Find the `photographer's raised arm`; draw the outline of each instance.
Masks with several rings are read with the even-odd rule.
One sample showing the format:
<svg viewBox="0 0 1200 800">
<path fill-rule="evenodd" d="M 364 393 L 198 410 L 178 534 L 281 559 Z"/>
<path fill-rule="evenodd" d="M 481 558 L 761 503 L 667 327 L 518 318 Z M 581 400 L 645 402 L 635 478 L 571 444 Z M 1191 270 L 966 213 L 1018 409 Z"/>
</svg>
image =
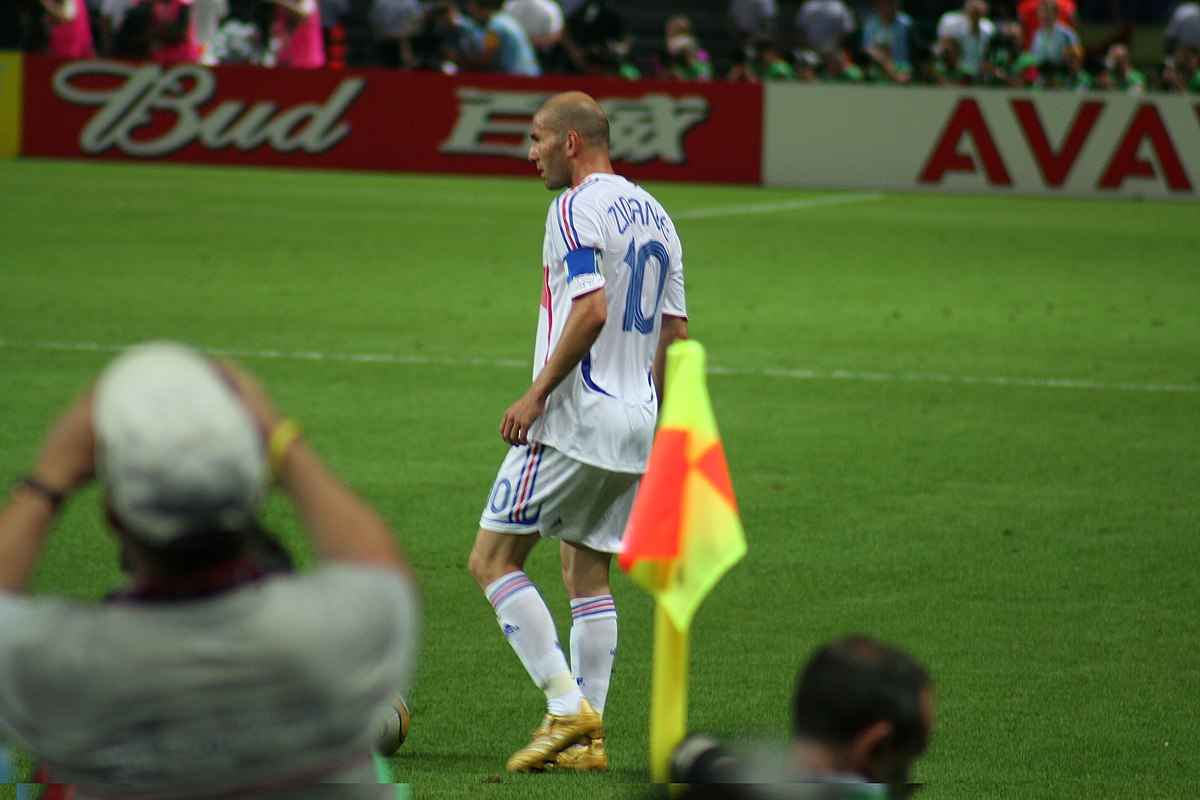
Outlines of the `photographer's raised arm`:
<svg viewBox="0 0 1200 800">
<path fill-rule="evenodd" d="M 78 399 L 50 428 L 33 471 L 13 484 L 8 501 L 0 512 L 0 590 L 17 592 L 26 590 L 31 582 L 37 561 L 61 505 L 71 492 L 89 480 L 94 474 L 95 440 L 91 417 L 92 406 L 90 394 Z"/>
<path fill-rule="evenodd" d="M 301 436 L 295 422 L 283 419 L 266 391 L 256 379 L 236 363 L 221 361 L 221 366 L 235 385 L 244 403 L 268 437 L 270 458 L 278 480 L 293 502 L 318 557 L 324 560 L 336 560 L 379 564 L 410 575 L 409 567 L 388 525 L 374 509 L 334 475 Z"/>
</svg>

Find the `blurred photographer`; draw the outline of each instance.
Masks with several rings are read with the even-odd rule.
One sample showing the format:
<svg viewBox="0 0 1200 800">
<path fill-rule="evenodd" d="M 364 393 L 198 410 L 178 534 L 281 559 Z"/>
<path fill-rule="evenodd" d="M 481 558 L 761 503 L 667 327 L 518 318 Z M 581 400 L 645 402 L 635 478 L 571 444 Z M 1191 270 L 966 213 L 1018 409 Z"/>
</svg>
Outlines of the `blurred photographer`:
<svg viewBox="0 0 1200 800">
<path fill-rule="evenodd" d="M 933 723 L 933 696 L 930 675 L 911 655 L 890 644 L 855 634 L 823 646 L 815 652 L 799 674 L 793 701 L 793 740 L 784 758 L 769 758 L 764 754 L 735 755 L 707 736 L 690 736 L 672 754 L 671 781 L 689 784 L 683 796 L 692 800 L 857 800 L 861 798 L 905 798 L 916 788 L 909 780 L 912 766 L 928 745 Z"/>
<path fill-rule="evenodd" d="M 218 363 L 180 344 L 154 343 L 122 353 L 49 430 L 31 473 L 18 480 L 0 514 L 0 713 L 19 743 L 42 764 L 44 781 L 73 785 L 75 800 L 174 800 L 223 797 L 281 800 L 380 800 L 397 795 L 373 750 L 393 710 L 391 700 L 412 678 L 420 618 L 419 596 L 407 562 L 383 518 L 331 472 L 253 377 L 234 364 Z M 103 511 L 122 550 L 131 584 L 103 604 L 27 594 L 40 556 L 64 501 L 95 476 L 103 486 Z M 317 566 L 292 573 L 270 553 L 257 520 L 273 477 L 291 502 L 318 558 Z"/>
</svg>

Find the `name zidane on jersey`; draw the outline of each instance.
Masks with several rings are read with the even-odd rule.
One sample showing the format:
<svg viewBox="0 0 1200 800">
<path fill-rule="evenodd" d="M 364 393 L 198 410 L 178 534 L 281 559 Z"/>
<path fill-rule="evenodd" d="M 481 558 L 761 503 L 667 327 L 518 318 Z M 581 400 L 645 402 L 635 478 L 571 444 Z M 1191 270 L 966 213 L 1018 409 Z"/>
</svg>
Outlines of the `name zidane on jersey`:
<svg viewBox="0 0 1200 800">
<path fill-rule="evenodd" d="M 340 120 L 367 83 L 359 78 L 345 78 L 324 104 L 304 103 L 282 110 L 274 102 L 223 101 L 204 115 L 198 109 L 215 95 L 218 81 L 211 70 L 192 64 L 182 64 L 166 69 L 157 65 L 135 65 L 102 61 L 84 61 L 68 64 L 55 73 L 52 86 L 57 96 L 71 104 L 101 107 L 80 133 L 80 146 L 85 153 L 98 154 L 113 147 L 130 156 L 153 157 L 173 153 L 196 141 L 207 149 L 216 150 L 231 146 L 247 152 L 267 143 L 279 153 L 299 151 L 315 155 L 326 151 L 350 134 L 350 125 Z M 87 79 L 109 76 L 125 79 L 119 86 L 104 88 L 87 88 Z M 135 138 L 135 133 L 151 126 L 160 134 L 147 138 Z"/>
</svg>

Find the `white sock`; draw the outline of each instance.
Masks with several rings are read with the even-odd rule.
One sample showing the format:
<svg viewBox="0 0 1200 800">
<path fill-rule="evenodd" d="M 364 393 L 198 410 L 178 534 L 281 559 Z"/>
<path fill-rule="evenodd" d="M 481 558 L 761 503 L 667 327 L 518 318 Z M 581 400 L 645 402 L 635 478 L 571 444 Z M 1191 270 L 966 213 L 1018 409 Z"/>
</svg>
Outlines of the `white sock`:
<svg viewBox="0 0 1200 800">
<path fill-rule="evenodd" d="M 498 623 L 506 638 L 536 685 L 546 694 L 549 713 L 561 716 L 578 713 L 582 696 L 571 674 L 559 641 L 553 619 L 541 595 L 522 570 L 504 575 L 489 585 L 484 592 L 496 611 Z"/>
<path fill-rule="evenodd" d="M 571 601 L 573 622 L 570 640 L 572 669 L 576 682 L 591 705 L 602 715 L 610 685 L 612 668 L 616 652 L 618 633 L 618 623 L 615 605 L 611 594 L 596 597 L 578 598 Z"/>
</svg>

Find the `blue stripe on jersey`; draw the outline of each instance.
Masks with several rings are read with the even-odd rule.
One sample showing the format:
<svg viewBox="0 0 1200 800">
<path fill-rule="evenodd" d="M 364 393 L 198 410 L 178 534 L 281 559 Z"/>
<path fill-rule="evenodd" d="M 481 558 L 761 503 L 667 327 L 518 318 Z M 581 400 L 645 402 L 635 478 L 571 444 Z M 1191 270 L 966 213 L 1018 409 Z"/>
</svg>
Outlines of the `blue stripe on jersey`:
<svg viewBox="0 0 1200 800">
<path fill-rule="evenodd" d="M 591 375 L 591 356 L 589 351 L 583 358 L 580 364 L 581 372 L 585 385 L 594 391 L 613 398 L 614 396 L 597 385 L 594 381 Z"/>
<path fill-rule="evenodd" d="M 568 253 L 564 259 L 567 267 L 568 280 L 584 275 L 600 274 L 602 261 L 601 251 L 593 248 L 579 248 Z"/>
</svg>

